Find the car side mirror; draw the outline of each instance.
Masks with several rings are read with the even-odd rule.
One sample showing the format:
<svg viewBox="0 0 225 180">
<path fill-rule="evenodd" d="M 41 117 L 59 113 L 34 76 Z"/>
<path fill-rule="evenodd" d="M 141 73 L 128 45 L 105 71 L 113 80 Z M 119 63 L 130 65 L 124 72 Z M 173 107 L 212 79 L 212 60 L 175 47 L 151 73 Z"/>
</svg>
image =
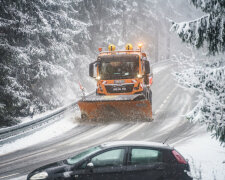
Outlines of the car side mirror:
<svg viewBox="0 0 225 180">
<path fill-rule="evenodd" d="M 94 168 L 94 164 L 91 162 L 87 164 L 87 168 L 91 170 Z"/>
<path fill-rule="evenodd" d="M 145 69 L 145 74 L 150 74 L 150 66 L 149 61 L 144 61 Z"/>
</svg>

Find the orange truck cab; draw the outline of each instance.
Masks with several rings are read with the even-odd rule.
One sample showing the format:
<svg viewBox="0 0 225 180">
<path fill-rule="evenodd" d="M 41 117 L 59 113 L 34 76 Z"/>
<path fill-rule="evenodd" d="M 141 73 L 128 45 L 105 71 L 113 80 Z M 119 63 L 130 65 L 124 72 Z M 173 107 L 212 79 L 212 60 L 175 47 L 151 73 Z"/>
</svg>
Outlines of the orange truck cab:
<svg viewBox="0 0 225 180">
<path fill-rule="evenodd" d="M 109 45 L 109 51 L 102 52 L 100 47 L 100 52 L 97 58 L 97 60 L 89 65 L 89 76 L 96 79 L 97 83 L 96 93 L 95 97 L 83 99 L 79 104 L 82 114 L 89 117 L 97 117 L 105 109 L 110 106 L 109 111 L 112 112 L 112 109 L 115 109 L 116 114 L 122 113 L 125 117 L 128 114 L 134 115 L 136 110 L 143 117 L 147 117 L 147 119 L 152 119 L 152 95 L 149 82 L 151 77 L 150 72 L 150 64 L 147 59 L 146 54 L 141 51 L 141 45 L 138 50 L 133 50 L 131 43 L 126 45 L 126 50 L 120 51 L 115 51 L 115 45 Z M 101 111 L 97 110 L 101 109 Z"/>
<path fill-rule="evenodd" d="M 99 95 L 127 95 L 143 93 L 145 86 L 149 86 L 150 66 L 145 53 L 142 53 L 140 49 L 135 51 L 131 50 L 124 51 L 114 51 L 100 52 L 99 56 L 98 56 L 97 60 L 89 65 L 89 75 L 97 80 L 97 86 L 96 93 Z"/>
</svg>

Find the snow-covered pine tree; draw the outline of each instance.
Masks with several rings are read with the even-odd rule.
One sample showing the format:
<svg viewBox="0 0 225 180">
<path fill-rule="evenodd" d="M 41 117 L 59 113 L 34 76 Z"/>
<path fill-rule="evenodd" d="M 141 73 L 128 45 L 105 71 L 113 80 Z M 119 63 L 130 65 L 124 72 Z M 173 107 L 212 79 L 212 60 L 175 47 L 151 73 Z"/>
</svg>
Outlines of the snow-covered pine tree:
<svg viewBox="0 0 225 180">
<path fill-rule="evenodd" d="M 192 68 L 187 69 L 180 73 L 176 73 L 176 77 L 179 83 L 189 88 L 194 88 L 200 93 L 199 96 L 198 103 L 195 107 L 186 117 L 193 122 L 199 122 L 207 125 L 209 131 L 210 130 L 216 138 L 218 138 L 223 144 L 225 141 L 225 83 L 225 62 L 220 60 L 211 60 L 211 63 L 207 62 L 203 65 L 199 65 L 195 64 Z"/>
<path fill-rule="evenodd" d="M 176 32 L 183 41 L 191 44 L 198 48 L 202 47 L 206 45 L 208 49 L 208 53 L 211 54 L 215 55 L 216 53 L 223 52 L 225 51 L 225 0 L 190 0 L 196 8 L 200 8 L 200 9 L 207 14 L 198 19 L 192 21 L 179 23 L 174 23 L 172 27 L 172 30 L 176 31 Z"/>
<path fill-rule="evenodd" d="M 200 93 L 200 99 L 196 107 L 188 114 L 188 118 L 193 121 L 197 121 L 205 123 L 208 125 L 208 129 L 223 143 L 225 142 L 225 74 L 225 60 L 222 55 L 222 58 L 207 61 L 203 64 L 194 68 L 186 70 L 184 72 L 177 74 L 178 79 L 180 83 L 188 87 L 196 88 Z M 175 31 L 183 41 L 191 44 L 198 48 L 207 46 L 208 50 L 208 54 L 214 55 L 225 52 L 225 0 L 190 0 L 193 5 L 197 8 L 200 8 L 204 12 L 208 14 L 198 19 L 188 22 L 174 23 L 171 29 Z"/>
</svg>

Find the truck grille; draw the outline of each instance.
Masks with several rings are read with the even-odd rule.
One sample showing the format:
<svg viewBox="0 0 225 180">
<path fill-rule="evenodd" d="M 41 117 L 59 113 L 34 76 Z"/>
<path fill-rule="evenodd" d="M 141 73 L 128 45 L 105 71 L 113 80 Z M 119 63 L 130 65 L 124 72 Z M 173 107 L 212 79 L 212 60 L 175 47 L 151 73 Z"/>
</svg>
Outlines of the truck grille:
<svg viewBox="0 0 225 180">
<path fill-rule="evenodd" d="M 106 91 L 109 93 L 127 93 L 132 92 L 134 85 L 135 84 L 120 84 L 122 85 L 118 84 L 107 84 L 109 85 L 105 85 Z"/>
</svg>

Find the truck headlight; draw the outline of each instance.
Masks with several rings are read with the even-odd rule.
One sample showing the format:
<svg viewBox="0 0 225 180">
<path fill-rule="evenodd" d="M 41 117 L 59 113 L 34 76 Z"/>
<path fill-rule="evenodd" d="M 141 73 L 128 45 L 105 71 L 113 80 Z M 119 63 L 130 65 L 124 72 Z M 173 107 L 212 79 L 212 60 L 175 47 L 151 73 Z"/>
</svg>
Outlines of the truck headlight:
<svg viewBox="0 0 225 180">
<path fill-rule="evenodd" d="M 41 172 L 34 175 L 29 179 L 31 180 L 42 180 L 47 178 L 48 177 L 48 173 L 44 171 L 45 172 Z"/>
</svg>

